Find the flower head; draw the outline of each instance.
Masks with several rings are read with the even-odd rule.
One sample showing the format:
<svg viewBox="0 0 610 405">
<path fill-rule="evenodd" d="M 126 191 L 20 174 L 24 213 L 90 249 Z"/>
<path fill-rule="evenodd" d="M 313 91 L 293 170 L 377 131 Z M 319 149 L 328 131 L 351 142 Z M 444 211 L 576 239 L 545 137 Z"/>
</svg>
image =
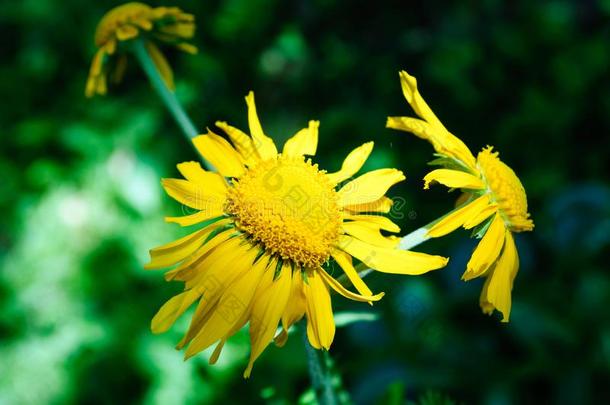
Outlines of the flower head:
<svg viewBox="0 0 610 405">
<path fill-rule="evenodd" d="M 210 131 L 193 139 L 196 148 L 219 172 L 204 171 L 198 162 L 187 162 L 177 165 L 184 179 L 164 179 L 162 184 L 169 195 L 195 212 L 189 215 L 166 219 L 184 226 L 199 224 L 199 230 L 176 241 L 152 250 L 149 269 L 179 265 L 166 274 L 166 279 L 185 282 L 185 291 L 169 300 L 152 320 L 152 331 L 158 333 L 167 330 L 188 307 L 198 301 L 189 330 L 177 347 L 186 347 L 187 358 L 219 342 L 209 362 L 215 363 L 226 340 L 248 322 L 252 349 L 245 377 L 250 375 L 253 363 L 273 338 L 280 347 L 286 341 L 288 329 L 305 315 L 307 319 L 307 335 L 312 347 L 329 349 L 335 335 L 330 289 L 349 299 L 371 303 L 382 298 L 383 293 L 374 295 L 355 270 L 352 257 L 381 272 L 416 275 L 445 266 L 446 258 L 395 249 L 399 238 L 384 235 L 381 231 L 398 232 L 399 227 L 383 214 L 389 212 L 392 202 L 385 194 L 390 187 L 404 179 L 403 173 L 395 169 L 379 169 L 364 174 L 339 186 L 360 170 L 374 147 L 372 142 L 359 146 L 348 155 L 339 171 L 328 174 L 305 156 L 316 155 L 319 122 L 313 121 L 287 141 L 280 154 L 273 140 L 264 134 L 256 112 L 253 92 L 246 97 L 250 135 L 221 121 L 215 125 L 223 130 L 230 141 Z M 327 271 L 330 260 L 335 261 L 355 287 L 355 293 L 342 285 Z M 274 336 L 280 322 L 283 330 Z"/>
<path fill-rule="evenodd" d="M 119 6 L 109 11 L 100 21 L 97 27 L 94 40 L 98 49 L 93 59 L 86 85 L 85 93 L 87 97 L 106 94 L 109 74 L 116 84 L 121 80 L 126 68 L 127 58 L 124 52 L 124 44 L 128 41 L 138 38 L 143 38 L 146 49 L 168 87 L 173 90 L 173 73 L 167 61 L 155 43 L 160 42 L 173 45 L 185 52 L 196 53 L 198 49 L 185 41 L 193 37 L 195 28 L 194 16 L 186 13 L 176 7 L 159 7 L 153 8 L 145 4 L 136 2 L 131 2 Z"/>
<path fill-rule="evenodd" d="M 461 206 L 434 224 L 428 231 L 430 238 L 443 236 L 461 227 L 474 230 L 474 235 L 481 240 L 469 261 L 462 279 L 467 280 L 483 276 L 487 277 L 479 301 L 484 312 L 490 314 L 496 309 L 502 313 L 504 323 L 509 320 L 511 305 L 511 291 L 519 266 L 518 253 L 515 246 L 513 233 L 533 230 L 534 225 L 528 212 L 526 193 L 519 179 L 511 168 L 501 161 L 498 153 L 489 146 L 485 148 L 475 157 L 462 141 L 448 131 L 430 109 L 418 91 L 416 79 L 402 70 L 400 77 L 404 96 L 420 118 L 402 117 L 388 117 L 387 127 L 409 132 L 432 143 L 438 157 L 430 164 L 442 166 L 424 176 L 424 188 L 428 188 L 430 183 L 438 182 L 452 189 L 460 189 L 463 193 L 459 200 Z"/>
</svg>

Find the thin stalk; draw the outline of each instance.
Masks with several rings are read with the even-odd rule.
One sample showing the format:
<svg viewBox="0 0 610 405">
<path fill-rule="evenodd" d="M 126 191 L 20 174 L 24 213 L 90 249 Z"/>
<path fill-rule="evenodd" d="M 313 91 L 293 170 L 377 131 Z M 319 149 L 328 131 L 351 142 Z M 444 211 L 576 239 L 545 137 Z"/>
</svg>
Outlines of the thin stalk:
<svg viewBox="0 0 610 405">
<path fill-rule="evenodd" d="M 186 137 L 188 142 L 192 144 L 191 139 L 200 134 L 178 100 L 174 92 L 167 87 L 149 54 L 142 39 L 135 39 L 133 42 L 133 51 L 142 68 L 147 76 L 152 86 Z M 212 166 L 202 156 L 204 166 L 209 170 L 213 170 Z"/>
<path fill-rule="evenodd" d="M 308 340 L 305 322 L 301 322 L 299 329 L 302 331 L 303 342 L 305 348 L 309 372 L 313 390 L 314 390 L 317 400 L 320 405 L 334 405 L 338 403 L 332 384 L 332 379 L 329 374 L 329 370 L 323 358 L 321 358 L 324 354 L 312 347 Z"/>
</svg>

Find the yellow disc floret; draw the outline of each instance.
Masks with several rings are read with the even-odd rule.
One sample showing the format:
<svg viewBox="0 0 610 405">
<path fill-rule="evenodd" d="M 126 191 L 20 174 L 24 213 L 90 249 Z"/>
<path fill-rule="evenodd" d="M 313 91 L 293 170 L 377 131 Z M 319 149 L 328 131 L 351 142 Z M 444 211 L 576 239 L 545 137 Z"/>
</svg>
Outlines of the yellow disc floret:
<svg viewBox="0 0 610 405">
<path fill-rule="evenodd" d="M 341 217 L 337 194 L 324 172 L 319 170 L 310 160 L 305 161 L 303 157 L 289 157 L 280 155 L 275 159 L 263 161 L 251 168 L 230 188 L 227 199 L 226 212 L 235 217 L 236 226 L 246 233 L 256 242 L 261 243 L 264 249 L 300 266 L 309 267 L 316 267 L 329 260 L 331 248 L 337 241 L 340 235 Z"/>
<path fill-rule="evenodd" d="M 526 193 L 522 184 L 512 169 L 500 160 L 498 156 L 499 152 L 493 152 L 493 148 L 488 146 L 481 151 L 477 157 L 477 164 L 482 174 L 488 190 L 494 200 L 499 206 L 501 215 L 508 228 L 514 232 L 529 231 L 533 229 L 533 222 L 529 217 Z"/>
</svg>

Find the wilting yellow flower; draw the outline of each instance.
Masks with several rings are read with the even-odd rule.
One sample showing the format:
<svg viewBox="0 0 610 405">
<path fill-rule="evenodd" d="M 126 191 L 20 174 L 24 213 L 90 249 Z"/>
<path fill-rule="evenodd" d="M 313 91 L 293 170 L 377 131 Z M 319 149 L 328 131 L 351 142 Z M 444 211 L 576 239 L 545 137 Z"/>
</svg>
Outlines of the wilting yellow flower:
<svg viewBox="0 0 610 405">
<path fill-rule="evenodd" d="M 393 201 L 384 195 L 390 187 L 404 179 L 403 173 L 395 169 L 382 169 L 371 171 L 339 186 L 360 170 L 374 147 L 372 142 L 359 146 L 348 155 L 339 171 L 327 174 L 304 155 L 316 155 L 319 121 L 313 121 L 287 141 L 280 154 L 272 139 L 265 135 L 259 121 L 252 92 L 246 97 L 250 136 L 222 121 L 215 124 L 226 133 L 231 142 L 212 132 L 193 138 L 195 147 L 220 173 L 206 171 L 196 162 L 180 163 L 178 169 L 185 179 L 164 179 L 162 183 L 169 196 L 196 212 L 186 216 L 165 218 L 183 226 L 199 224 L 199 229 L 184 238 L 152 250 L 148 269 L 164 268 L 179 263 L 178 267 L 166 273 L 166 279 L 186 282 L 185 291 L 169 300 L 151 321 L 154 333 L 165 332 L 190 305 L 199 300 L 188 331 L 177 348 L 188 345 L 185 356 L 190 357 L 219 341 L 209 363 L 215 363 L 226 340 L 249 321 L 252 350 L 244 377 L 250 376 L 253 363 L 274 337 L 279 347 L 286 341 L 288 329 L 305 315 L 307 319 L 307 335 L 312 347 L 330 349 L 335 331 L 329 288 L 350 299 L 369 303 L 381 299 L 383 292 L 375 296 L 359 276 L 352 263 L 352 256 L 372 268 L 385 273 L 417 275 L 446 265 L 447 258 L 394 249 L 400 239 L 383 235 L 380 231 L 399 232 L 398 226 L 381 214 L 389 212 Z M 349 291 L 324 269 L 333 257 L 358 292 Z M 281 320 L 282 330 L 276 337 L 276 330 Z"/>
<path fill-rule="evenodd" d="M 479 300 L 484 313 L 491 314 L 495 308 L 502 313 L 504 322 L 508 322 L 511 308 L 511 291 L 519 266 L 519 259 L 512 232 L 532 231 L 534 225 L 528 212 L 526 193 L 514 171 L 499 159 L 498 152 L 493 152 L 491 147 L 486 147 L 475 157 L 462 141 L 448 131 L 430 109 L 418 91 L 416 79 L 402 70 L 400 77 L 404 96 L 420 119 L 408 117 L 388 117 L 387 127 L 410 132 L 432 143 L 438 158 L 430 163 L 444 167 L 432 171 L 424 177 L 426 189 L 431 182 L 437 182 L 453 189 L 460 189 L 463 193 L 459 200 L 460 207 L 434 224 L 427 232 L 430 237 L 442 237 L 462 226 L 466 229 L 474 229 L 475 237 L 482 238 L 469 261 L 462 279 L 467 280 L 482 276 L 487 277 Z"/>
<path fill-rule="evenodd" d="M 152 8 L 146 4 L 135 2 L 130 2 L 112 9 L 102 18 L 97 27 L 95 35 L 95 44 L 98 50 L 93 58 L 85 91 L 87 97 L 106 94 L 108 77 L 111 73 L 113 82 L 117 83 L 121 80 L 127 66 L 127 57 L 123 48 L 125 42 L 139 37 L 143 38 L 146 49 L 166 84 L 170 89 L 174 89 L 173 74 L 169 64 L 155 43 L 157 41 L 173 45 L 182 50 L 189 53 L 197 53 L 196 47 L 184 41 L 193 37 L 195 29 L 194 16 L 186 13 L 176 7 L 160 7 Z"/>
</svg>

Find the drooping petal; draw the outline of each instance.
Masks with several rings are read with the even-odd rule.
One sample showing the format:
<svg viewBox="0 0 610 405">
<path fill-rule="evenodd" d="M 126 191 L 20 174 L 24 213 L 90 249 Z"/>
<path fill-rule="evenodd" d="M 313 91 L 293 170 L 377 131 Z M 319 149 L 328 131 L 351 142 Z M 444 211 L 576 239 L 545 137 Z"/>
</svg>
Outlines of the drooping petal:
<svg viewBox="0 0 610 405">
<path fill-rule="evenodd" d="M 502 313 L 502 322 L 509 322 L 511 307 L 511 294 L 514 278 L 518 270 L 519 264 L 518 255 L 511 232 L 506 229 L 505 236 L 505 243 L 504 248 L 491 273 L 486 281 L 481 297 L 481 307 L 485 313 L 491 314 L 494 308 Z"/>
<path fill-rule="evenodd" d="M 399 242 L 399 238 L 395 236 L 385 236 L 380 233 L 379 227 L 374 224 L 363 222 L 365 221 L 350 221 L 346 222 L 343 222 L 342 227 L 343 231 L 347 234 L 357 238 L 369 244 L 387 248 L 395 248 Z"/>
<path fill-rule="evenodd" d="M 294 136 L 287 140 L 284 146 L 282 154 L 289 156 L 299 156 L 308 155 L 312 156 L 316 154 L 318 139 L 318 130 L 320 122 L 311 120 L 308 125 L 308 127 L 300 130 Z"/>
<path fill-rule="evenodd" d="M 393 205 L 393 200 L 385 196 L 384 196 L 377 200 L 362 204 L 347 205 L 343 207 L 346 211 L 355 213 L 370 212 L 389 213 Z"/>
<path fill-rule="evenodd" d="M 252 261 L 255 253 L 242 244 L 239 238 L 232 238 L 212 251 L 200 268 L 206 271 L 200 271 L 196 278 L 191 279 L 187 287 L 196 287 L 203 290 L 202 296 L 192 318 L 188 331 L 177 346 L 180 350 L 189 343 L 189 347 L 185 353 L 185 357 L 189 357 L 201 350 L 205 349 L 205 336 L 200 336 L 209 321 L 214 317 L 219 309 L 220 300 L 226 293 L 230 294 L 229 286 L 236 280 L 244 276 L 246 272 L 252 270 Z M 229 303 L 227 296 L 225 296 L 225 304 Z M 193 339 L 200 335 L 196 343 Z M 219 325 L 215 317 L 215 325 Z"/>
<path fill-rule="evenodd" d="M 151 322 L 151 331 L 155 334 L 159 334 L 167 331 L 184 312 L 200 297 L 202 292 L 197 289 L 192 289 L 184 292 L 173 297 L 162 306 L 153 318 Z"/>
<path fill-rule="evenodd" d="M 265 160 L 274 158 L 278 155 L 277 149 L 272 139 L 265 135 L 261 126 L 257 113 L 254 97 L 254 94 L 251 90 L 245 99 L 248 106 L 248 120 L 250 131 L 254 145 L 260 155 L 261 159 Z"/>
<path fill-rule="evenodd" d="M 156 68 L 169 90 L 174 91 L 175 89 L 173 74 L 172 70 L 167 60 L 163 54 L 159 49 L 154 43 L 150 41 L 145 41 L 145 47 L 153 62 Z"/>
<path fill-rule="evenodd" d="M 302 269 L 298 269 L 293 272 L 292 279 L 290 297 L 281 318 L 282 324 L 282 330 L 279 335 L 274 338 L 274 342 L 278 347 L 282 347 L 285 343 L 288 337 L 288 331 L 292 325 L 300 320 L 304 316 L 306 309 L 306 301 L 303 282 Z"/>
<path fill-rule="evenodd" d="M 368 296 L 373 295 L 372 292 L 356 271 L 352 263 L 352 260 L 350 255 L 338 249 L 334 249 L 331 253 L 332 256 L 342 269 L 352 284 L 361 295 Z"/>
<path fill-rule="evenodd" d="M 338 192 L 339 198 L 339 203 L 341 207 L 348 206 L 359 205 L 373 202 L 378 200 L 384 196 L 389 188 L 395 184 L 406 179 L 401 170 L 393 169 L 378 169 L 364 174 L 344 185 Z"/>
<path fill-rule="evenodd" d="M 307 326 L 307 334 L 309 342 L 314 348 L 319 349 L 323 348 L 329 350 L 335 335 L 335 326 L 330 297 L 327 285 L 316 271 L 311 271 L 307 276 L 307 282 L 305 286 Z"/>
<path fill-rule="evenodd" d="M 268 285 L 261 284 L 257 290 L 253 303 L 250 325 L 251 352 L 249 362 L 244 374 L 244 378 L 249 378 L 254 362 L 268 345 L 271 342 L 290 296 L 292 279 L 292 271 L 289 263 L 285 263 L 276 279 L 271 281 Z M 268 269 L 268 272 L 273 272 L 275 269 Z"/>
<path fill-rule="evenodd" d="M 374 143 L 372 142 L 368 142 L 353 150 L 345 159 L 340 170 L 337 172 L 327 174 L 331 183 L 337 184 L 348 179 L 357 173 L 362 167 L 373 149 Z"/>
<path fill-rule="evenodd" d="M 226 288 L 220 297 L 217 305 L 213 313 L 202 327 L 198 333 L 190 343 L 185 354 L 187 358 L 205 349 L 228 334 L 240 319 L 243 319 L 243 315 L 249 307 L 257 287 L 263 275 L 265 269 L 263 265 L 252 266 L 252 261 L 255 255 L 251 254 L 245 257 L 235 269 L 239 276 L 226 283 Z"/>
<path fill-rule="evenodd" d="M 354 293 L 348 290 L 343 286 L 335 279 L 331 276 L 323 269 L 320 266 L 317 270 L 322 278 L 327 284 L 329 286 L 338 293 L 346 298 L 356 301 L 363 302 L 369 302 L 378 301 L 386 294 L 382 292 L 378 294 L 365 296 Z"/>
<path fill-rule="evenodd" d="M 240 130 L 222 121 L 218 121 L 214 124 L 223 130 L 228 135 L 236 150 L 242 157 L 248 166 L 252 166 L 260 161 L 260 157 L 254 145 L 252 138 Z"/>
<path fill-rule="evenodd" d="M 423 253 L 378 247 L 366 243 L 347 235 L 342 235 L 339 240 L 338 247 L 349 254 L 358 259 L 371 268 L 381 272 L 396 274 L 419 275 L 427 272 L 431 270 L 442 268 L 447 264 L 448 259 L 440 256 L 427 255 Z"/>
<path fill-rule="evenodd" d="M 431 182 L 437 182 L 451 188 L 462 189 L 473 189 L 478 190 L 485 189 L 485 184 L 480 178 L 466 172 L 448 169 L 436 169 L 429 173 L 424 178 L 424 183 L 425 181 L 424 189 L 428 189 Z"/>
<path fill-rule="evenodd" d="M 441 237 L 455 230 L 474 218 L 483 210 L 484 210 L 489 203 L 489 199 L 487 195 L 484 195 L 445 216 L 428 230 L 428 235 L 431 237 Z"/>
<path fill-rule="evenodd" d="M 461 278 L 464 280 L 469 280 L 483 275 L 497 259 L 504 244 L 505 235 L 506 229 L 503 221 L 499 213 L 496 213 L 488 229 L 476 248 L 467 265 L 467 269 Z"/>
<path fill-rule="evenodd" d="M 224 177 L 233 177 L 238 178 L 242 176 L 244 172 L 244 162 L 240 154 L 223 138 L 215 134 L 208 130 L 207 134 L 198 136 L 193 138 L 193 142 L 199 153 L 215 167 Z"/>
</svg>

